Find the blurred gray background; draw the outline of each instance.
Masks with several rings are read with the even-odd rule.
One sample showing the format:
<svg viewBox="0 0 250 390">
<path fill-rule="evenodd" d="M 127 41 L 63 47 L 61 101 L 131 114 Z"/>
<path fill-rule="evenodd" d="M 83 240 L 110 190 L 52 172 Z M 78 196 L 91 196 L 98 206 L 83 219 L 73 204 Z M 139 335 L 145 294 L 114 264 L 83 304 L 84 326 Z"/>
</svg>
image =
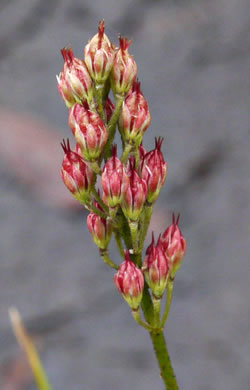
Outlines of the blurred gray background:
<svg viewBox="0 0 250 390">
<path fill-rule="evenodd" d="M 187 240 L 188 249 L 183 265 L 176 278 L 173 303 L 166 331 L 169 348 L 181 390 L 245 390 L 250 388 L 248 371 L 249 367 L 248 329 L 250 208 L 248 85 L 249 45 L 247 38 L 249 15 L 248 0 L 139 0 L 135 1 L 105 0 L 0 0 L 0 170 L 1 182 L 0 217 L 0 388 L 4 390 L 30 390 L 35 389 L 11 331 L 8 316 L 8 307 L 14 305 L 19 309 L 30 331 L 38 340 L 43 361 L 56 390 L 92 390 L 163 389 L 149 337 L 146 332 L 135 324 L 128 307 L 113 285 L 113 272 L 102 264 L 85 223 L 87 212 L 76 205 L 61 182 L 59 173 L 63 155 L 59 142 L 64 137 L 71 136 L 67 124 L 67 110 L 58 93 L 55 75 L 61 71 L 63 63 L 59 49 L 70 43 L 80 58 L 87 40 L 95 34 L 99 20 L 105 18 L 108 36 L 118 45 L 118 32 L 133 39 L 131 50 L 137 62 L 143 92 L 148 100 L 153 120 L 144 138 L 145 148 L 152 149 L 155 135 L 165 137 L 163 151 L 169 165 L 169 174 L 155 209 L 151 227 L 158 235 L 169 224 L 172 211 L 181 212 L 181 228 Z M 112 245 L 111 256 L 119 261 L 118 253 Z"/>
</svg>

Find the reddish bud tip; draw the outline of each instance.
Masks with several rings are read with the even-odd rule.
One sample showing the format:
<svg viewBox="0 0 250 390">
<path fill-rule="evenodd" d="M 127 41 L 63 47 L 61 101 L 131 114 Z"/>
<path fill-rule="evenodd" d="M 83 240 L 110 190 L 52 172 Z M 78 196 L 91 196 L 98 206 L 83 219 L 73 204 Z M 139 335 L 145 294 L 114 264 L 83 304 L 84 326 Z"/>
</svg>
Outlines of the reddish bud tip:
<svg viewBox="0 0 250 390">
<path fill-rule="evenodd" d="M 128 41 L 126 37 L 119 36 L 120 48 L 122 51 L 123 52 L 127 50 L 128 50 L 128 49 L 132 42 L 132 40 Z"/>
<path fill-rule="evenodd" d="M 164 139 L 163 137 L 155 137 L 155 149 L 159 150 L 157 151 L 160 152 L 161 152 L 161 149 Z"/>
<path fill-rule="evenodd" d="M 100 21 L 98 28 L 99 39 L 102 40 L 104 35 L 105 27 L 105 23 L 103 19 L 102 21 Z"/>
<path fill-rule="evenodd" d="M 65 46 L 62 50 L 61 48 L 61 53 L 64 59 L 65 63 L 67 63 L 67 65 L 71 64 L 74 58 L 73 50 L 72 47 L 66 48 Z"/>
</svg>

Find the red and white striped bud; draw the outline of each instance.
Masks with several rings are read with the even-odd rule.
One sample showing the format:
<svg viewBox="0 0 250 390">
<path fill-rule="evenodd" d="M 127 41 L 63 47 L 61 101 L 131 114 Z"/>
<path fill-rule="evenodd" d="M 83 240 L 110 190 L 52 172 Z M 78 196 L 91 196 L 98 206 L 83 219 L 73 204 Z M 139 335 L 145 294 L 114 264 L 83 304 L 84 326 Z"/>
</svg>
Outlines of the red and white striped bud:
<svg viewBox="0 0 250 390">
<path fill-rule="evenodd" d="M 159 137 L 158 139 L 155 139 L 155 149 L 145 154 L 143 161 L 141 170 L 143 179 L 147 181 L 148 189 L 147 199 L 149 203 L 155 202 L 164 183 L 167 173 L 168 168 L 161 151 L 161 147 L 164 139 Z"/>
<path fill-rule="evenodd" d="M 135 164 L 135 160 L 134 156 L 131 156 L 129 161 L 128 168 L 129 185 L 127 190 L 125 193 L 124 199 L 122 204 L 122 208 L 125 215 L 129 220 L 133 221 L 137 221 L 145 203 L 147 194 L 147 185 L 145 180 L 141 179 L 136 171 Z"/>
<path fill-rule="evenodd" d="M 85 55 L 85 61 L 92 78 L 98 83 L 104 83 L 107 79 L 109 75 L 113 65 L 115 53 L 115 49 L 104 32 L 105 28 L 104 21 L 101 21 L 98 28 L 98 32 L 89 42 L 85 47 L 84 53 Z"/>
<path fill-rule="evenodd" d="M 110 98 L 107 98 L 104 104 L 104 110 L 106 118 L 106 119 L 107 124 L 110 120 L 113 114 L 115 107 L 113 103 Z"/>
<path fill-rule="evenodd" d="M 130 260 L 129 251 L 127 251 L 125 255 L 125 261 L 121 264 L 120 268 L 114 277 L 114 281 L 117 288 L 129 305 L 133 311 L 139 310 L 138 309 L 142 298 L 144 286 L 144 279 L 142 271 Z"/>
<path fill-rule="evenodd" d="M 90 232 L 96 245 L 101 249 L 105 249 L 108 247 L 112 234 L 112 222 L 111 218 L 107 217 L 108 218 L 103 218 L 96 214 L 92 212 L 88 215 L 87 220 L 87 224 Z M 104 212 L 103 208 L 97 203 L 99 202 L 95 202 L 95 206 L 101 211 Z"/>
<path fill-rule="evenodd" d="M 126 98 L 124 103 L 122 109 L 119 122 L 119 129 L 125 141 L 131 141 L 138 145 L 141 143 L 144 134 L 151 122 L 151 116 L 149 110 L 148 104 L 142 93 L 140 89 L 140 81 L 135 81 L 133 85 L 132 90 Z"/>
<path fill-rule="evenodd" d="M 107 141 L 108 137 L 108 133 L 104 124 L 102 120 L 97 113 L 91 111 L 87 103 L 81 105 L 77 103 L 70 109 L 69 114 L 69 125 L 75 137 L 76 141 L 79 145 L 81 149 L 83 157 L 88 161 L 92 161 L 96 160 L 100 156 Z"/>
<path fill-rule="evenodd" d="M 88 70 L 83 60 L 79 59 L 74 56 L 72 48 L 63 48 L 61 52 L 65 62 L 64 64 L 63 71 L 57 76 L 58 86 L 59 91 L 65 102 L 68 108 L 72 107 L 76 101 L 80 102 L 84 100 L 90 101 L 93 97 L 93 84 Z"/>
<path fill-rule="evenodd" d="M 63 182 L 76 199 L 84 203 L 89 198 L 90 194 L 91 188 L 95 181 L 95 175 L 92 169 L 86 165 L 83 161 L 82 157 L 78 153 L 71 151 L 69 140 L 67 142 L 67 145 L 65 141 L 61 144 L 65 154 L 61 170 L 61 174 Z"/>
<path fill-rule="evenodd" d="M 171 275 L 174 276 L 176 272 L 180 267 L 182 263 L 184 256 L 186 252 L 186 242 L 178 225 L 180 216 L 179 214 L 175 221 L 175 216 L 173 213 L 173 220 L 172 224 L 168 227 L 161 238 L 161 242 L 166 255 L 169 260 L 169 262 L 171 269 Z"/>
<path fill-rule="evenodd" d="M 152 291 L 153 295 L 157 298 L 161 298 L 164 293 L 168 281 L 169 269 L 168 260 L 164 252 L 164 251 L 159 238 L 157 245 L 155 247 L 154 236 L 153 234 L 152 238 L 152 242 L 146 251 L 146 255 L 142 269 L 144 273 L 145 278 L 148 284 Z"/>
<path fill-rule="evenodd" d="M 115 55 L 114 63 L 111 74 L 111 83 L 114 95 L 120 95 L 128 93 L 136 78 L 137 74 L 137 65 L 132 55 L 128 54 L 128 49 L 132 41 L 127 41 L 127 39 L 120 37 L 120 47 Z"/>
<path fill-rule="evenodd" d="M 127 172 L 125 167 L 123 163 L 117 157 L 117 149 L 115 145 L 112 151 L 112 157 L 108 160 L 103 169 L 102 178 L 102 183 L 104 195 L 104 201 L 110 208 L 114 208 L 122 203 L 126 192 L 128 188 L 129 184 L 129 180 Z"/>
</svg>

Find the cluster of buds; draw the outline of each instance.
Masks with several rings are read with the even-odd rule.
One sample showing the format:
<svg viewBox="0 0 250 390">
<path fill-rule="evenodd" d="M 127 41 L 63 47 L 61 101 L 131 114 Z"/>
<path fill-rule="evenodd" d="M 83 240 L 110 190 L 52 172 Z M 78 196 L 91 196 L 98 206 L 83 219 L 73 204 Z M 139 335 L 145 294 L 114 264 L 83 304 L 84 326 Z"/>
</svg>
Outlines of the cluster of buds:
<svg viewBox="0 0 250 390">
<path fill-rule="evenodd" d="M 110 41 L 105 33 L 105 28 L 103 20 L 99 25 L 98 33 L 87 44 L 84 51 L 85 59 L 75 58 L 71 47 L 62 49 L 64 64 L 63 70 L 57 78 L 59 91 L 69 110 L 69 126 L 77 143 L 73 152 L 70 147 L 69 141 L 61 143 L 65 154 L 61 171 L 62 178 L 66 186 L 75 198 L 85 206 L 90 212 L 87 218 L 87 224 L 93 239 L 106 263 L 119 270 L 114 277 L 116 286 L 133 311 L 137 313 L 143 296 L 145 282 L 151 291 L 152 299 L 161 300 L 169 282 L 173 280 L 176 272 L 180 266 L 186 251 L 186 242 L 178 226 L 179 218 L 173 217 L 173 222 L 159 238 L 156 244 L 153 236 L 151 244 L 147 248 L 144 261 L 142 261 L 142 251 L 149 224 L 153 206 L 158 197 L 167 175 L 167 164 L 161 150 L 164 138 L 155 138 L 155 148 L 148 152 L 142 145 L 143 137 L 151 122 L 151 117 L 147 101 L 141 91 L 140 83 L 137 79 L 137 65 L 133 57 L 129 52 L 130 41 L 120 36 L 120 47 L 116 48 Z M 119 266 L 109 258 L 108 248 L 113 233 L 124 262 Z M 119 159 L 117 152 L 117 146 L 112 144 L 117 128 L 121 136 L 123 152 Z M 108 94 L 112 90 L 116 105 Z M 144 324 L 137 316 L 138 323 Z"/>
</svg>

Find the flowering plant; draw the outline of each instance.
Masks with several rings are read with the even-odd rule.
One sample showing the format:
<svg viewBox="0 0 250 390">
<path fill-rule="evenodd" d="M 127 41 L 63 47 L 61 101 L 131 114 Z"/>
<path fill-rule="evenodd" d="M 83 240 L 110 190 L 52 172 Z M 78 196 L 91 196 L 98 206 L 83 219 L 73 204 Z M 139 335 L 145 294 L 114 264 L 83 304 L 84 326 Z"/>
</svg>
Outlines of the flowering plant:
<svg viewBox="0 0 250 390">
<path fill-rule="evenodd" d="M 165 341 L 163 329 L 168 317 L 176 272 L 180 267 L 186 251 L 186 242 L 179 227 L 179 218 L 174 215 L 172 223 L 155 243 L 154 233 L 143 258 L 143 248 L 154 205 L 164 184 L 168 168 L 162 152 L 163 138 L 156 138 L 154 150 L 146 151 L 142 144 L 143 137 L 151 122 L 151 117 L 147 101 L 142 93 L 140 84 L 137 78 L 137 65 L 133 57 L 129 52 L 130 41 L 120 36 L 120 45 L 117 49 L 110 41 L 105 33 L 104 21 L 100 21 L 98 32 L 87 44 L 84 51 L 85 56 L 84 60 L 76 58 L 71 47 L 61 50 L 64 60 L 63 70 L 57 77 L 59 91 L 69 111 L 69 125 L 77 142 L 73 150 L 68 139 L 62 143 L 64 155 L 61 171 L 62 180 L 72 194 L 90 213 L 87 218 L 88 228 L 104 262 L 115 271 L 114 282 L 118 290 L 129 306 L 135 321 L 149 332 L 161 372 L 161 376 L 167 390 L 176 390 L 178 386 Z M 122 260 L 121 265 L 111 258 L 109 252 L 109 244 L 113 234 Z M 113 144 L 116 130 L 121 134 L 122 154 L 118 157 L 117 146 Z M 162 301 L 166 291 L 166 308 L 162 311 Z M 109 96 L 112 90 L 114 103 Z M 45 386 L 40 389 L 50 388 Z"/>
</svg>

